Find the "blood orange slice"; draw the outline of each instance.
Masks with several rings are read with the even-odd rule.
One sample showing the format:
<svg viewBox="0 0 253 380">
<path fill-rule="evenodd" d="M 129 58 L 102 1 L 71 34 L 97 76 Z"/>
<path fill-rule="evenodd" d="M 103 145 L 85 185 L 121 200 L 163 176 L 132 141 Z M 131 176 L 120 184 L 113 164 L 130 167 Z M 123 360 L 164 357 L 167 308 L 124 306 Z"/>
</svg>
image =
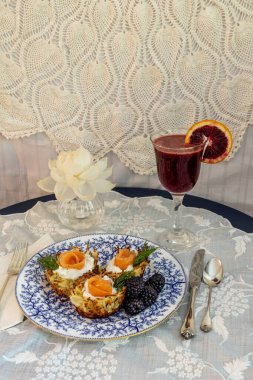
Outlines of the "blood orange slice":
<svg viewBox="0 0 253 380">
<path fill-rule="evenodd" d="M 187 131 L 185 141 L 186 144 L 198 144 L 202 142 L 206 141 L 206 145 L 203 153 L 202 162 L 212 164 L 220 162 L 224 160 L 228 155 L 231 150 L 233 140 L 232 135 L 230 131 L 227 126 L 217 121 L 213 120 L 204 120 L 195 124 Z"/>
</svg>

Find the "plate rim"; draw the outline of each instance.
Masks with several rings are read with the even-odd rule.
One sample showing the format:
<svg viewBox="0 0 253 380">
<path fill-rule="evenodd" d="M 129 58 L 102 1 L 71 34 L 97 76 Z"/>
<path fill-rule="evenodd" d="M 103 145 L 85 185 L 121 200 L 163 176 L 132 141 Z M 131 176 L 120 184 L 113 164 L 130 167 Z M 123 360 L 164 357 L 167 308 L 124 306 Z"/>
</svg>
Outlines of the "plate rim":
<svg viewBox="0 0 253 380">
<path fill-rule="evenodd" d="M 171 318 L 177 311 L 183 302 L 186 294 L 187 286 L 187 279 L 184 267 L 180 262 L 174 255 L 173 253 L 169 252 L 163 247 L 156 243 L 148 239 L 142 237 L 129 234 L 124 234 L 109 232 L 103 233 L 92 233 L 80 235 L 73 236 L 50 244 L 39 250 L 30 257 L 19 273 L 16 280 L 15 287 L 15 294 L 18 305 L 20 309 L 26 317 L 30 321 L 36 326 L 44 331 L 60 337 L 89 342 L 102 341 L 108 341 L 124 339 L 142 334 L 155 328 L 161 325 Z M 180 300 L 177 306 L 171 313 L 155 324 L 142 330 L 135 333 L 128 334 L 115 337 L 104 337 L 92 338 L 78 337 L 68 334 L 59 333 L 49 328 L 43 326 L 39 324 L 28 316 L 20 304 L 18 291 L 17 289 L 19 280 L 23 271 L 28 263 L 34 258 L 34 256 L 54 245 L 63 243 L 73 239 L 84 238 L 90 236 L 107 236 L 109 235 L 120 236 L 124 236 L 128 237 L 142 240 L 152 244 L 165 251 L 178 263 L 183 273 L 185 281 L 185 286 L 184 291 Z M 128 317 L 131 318 L 131 316 Z"/>
</svg>

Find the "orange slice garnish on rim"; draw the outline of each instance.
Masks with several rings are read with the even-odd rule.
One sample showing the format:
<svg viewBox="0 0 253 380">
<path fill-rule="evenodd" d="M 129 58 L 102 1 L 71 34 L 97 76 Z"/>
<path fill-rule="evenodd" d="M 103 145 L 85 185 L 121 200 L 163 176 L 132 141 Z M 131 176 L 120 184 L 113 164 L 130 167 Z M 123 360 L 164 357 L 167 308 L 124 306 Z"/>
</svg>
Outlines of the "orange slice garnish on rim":
<svg viewBox="0 0 253 380">
<path fill-rule="evenodd" d="M 203 153 L 202 162 L 206 163 L 213 164 L 223 161 L 227 157 L 231 150 L 233 142 L 233 138 L 229 128 L 225 125 L 217 121 L 211 119 L 201 121 L 195 124 L 187 131 L 185 141 L 186 144 L 198 144 L 207 141 Z"/>
</svg>

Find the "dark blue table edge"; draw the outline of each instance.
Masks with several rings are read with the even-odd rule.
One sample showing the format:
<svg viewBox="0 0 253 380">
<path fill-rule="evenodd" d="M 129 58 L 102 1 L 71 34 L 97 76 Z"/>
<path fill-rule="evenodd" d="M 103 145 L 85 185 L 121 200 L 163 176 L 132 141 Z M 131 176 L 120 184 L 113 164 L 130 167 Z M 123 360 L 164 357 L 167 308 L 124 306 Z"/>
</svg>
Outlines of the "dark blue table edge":
<svg viewBox="0 0 253 380">
<path fill-rule="evenodd" d="M 253 219 L 251 216 L 237 210 L 228 206 L 209 200 L 199 197 L 187 194 L 184 199 L 183 205 L 190 207 L 201 208 L 209 210 L 229 220 L 233 227 L 234 227 L 249 233 L 253 232 Z M 170 195 L 167 191 L 158 189 L 141 188 L 137 187 L 116 187 L 114 190 L 126 196 L 133 197 L 160 196 L 166 198 L 171 199 Z M 5 215 L 17 213 L 22 213 L 33 207 L 38 201 L 45 202 L 51 200 L 55 200 L 55 196 L 53 195 L 47 195 L 22 202 L 9 206 L 0 210 L 0 215 Z"/>
</svg>

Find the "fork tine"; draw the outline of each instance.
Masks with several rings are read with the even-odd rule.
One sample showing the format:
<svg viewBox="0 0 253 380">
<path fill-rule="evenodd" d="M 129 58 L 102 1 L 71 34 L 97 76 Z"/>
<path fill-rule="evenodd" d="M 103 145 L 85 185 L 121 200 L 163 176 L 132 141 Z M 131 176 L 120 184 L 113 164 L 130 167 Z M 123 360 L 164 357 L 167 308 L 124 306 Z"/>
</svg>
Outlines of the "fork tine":
<svg viewBox="0 0 253 380">
<path fill-rule="evenodd" d="M 29 244 L 25 243 L 23 244 L 19 244 L 15 249 L 12 257 L 11 264 L 12 266 L 16 267 L 20 267 L 22 266 L 26 259 L 26 257 L 28 245 Z"/>
<path fill-rule="evenodd" d="M 25 263 L 27 259 L 28 245 L 27 241 L 24 245 L 24 252 L 23 252 L 21 265 L 23 266 Z"/>
<path fill-rule="evenodd" d="M 0 289 L 0 301 L 2 296 L 2 295 L 10 277 L 10 276 L 15 275 L 17 275 L 24 264 L 26 260 L 28 247 L 28 243 L 23 243 L 25 244 L 19 245 L 15 248 L 9 265 L 7 271 L 7 275 L 5 280 L 4 283 Z"/>
<path fill-rule="evenodd" d="M 19 251 L 19 255 L 18 266 L 22 266 L 26 258 L 27 250 L 27 243 L 24 243 L 20 249 Z"/>
<path fill-rule="evenodd" d="M 16 262 L 18 258 L 18 253 L 19 249 L 18 251 L 18 246 L 16 246 L 13 253 L 11 260 L 11 263 L 9 264 L 13 265 L 15 262 L 16 264 Z"/>
<path fill-rule="evenodd" d="M 21 266 L 22 260 L 22 250 L 19 250 L 18 253 L 17 261 L 16 262 L 16 266 L 19 267 Z"/>
</svg>

